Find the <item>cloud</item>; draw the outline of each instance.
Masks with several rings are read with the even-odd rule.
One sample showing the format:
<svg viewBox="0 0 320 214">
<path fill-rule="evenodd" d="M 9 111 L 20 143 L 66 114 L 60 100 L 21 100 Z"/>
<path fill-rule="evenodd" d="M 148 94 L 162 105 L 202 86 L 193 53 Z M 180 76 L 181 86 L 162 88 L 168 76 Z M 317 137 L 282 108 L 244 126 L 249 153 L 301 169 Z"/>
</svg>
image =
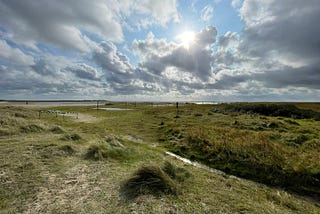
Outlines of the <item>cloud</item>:
<svg viewBox="0 0 320 214">
<path fill-rule="evenodd" d="M 282 89 L 299 90 L 298 88 L 314 89 L 319 89 L 320 75 L 320 38 L 316 35 L 320 35 L 320 28 L 318 28 L 315 20 L 320 20 L 320 6 L 317 1 L 302 2 L 297 0 L 290 1 L 286 0 L 280 2 L 273 0 L 264 1 L 252 0 L 245 0 L 240 6 L 240 15 L 245 24 L 243 31 L 240 34 L 228 32 L 219 38 L 218 47 L 218 51 L 214 54 L 215 59 L 214 72 L 220 75 L 216 78 L 217 82 L 211 86 L 216 87 L 220 85 L 234 87 L 246 87 L 254 82 L 258 84 L 262 88 L 270 91 Z M 255 90 L 257 94 L 263 92 Z"/>
<path fill-rule="evenodd" d="M 119 41 L 123 40 L 123 33 L 118 14 L 113 9 L 111 4 L 107 4 L 104 0 L 100 0 L 89 1 L 83 0 L 53 1 L 45 0 L 46 1 L 28 0 L 22 1 L 16 0 L 10 1 L 0 1 L 0 14 L 1 23 L 11 34 L 11 39 L 19 43 L 33 47 L 36 47 L 39 42 L 48 43 L 64 48 L 71 48 L 83 51 L 88 51 L 88 39 L 83 32 L 91 32 L 106 40 Z"/>
<path fill-rule="evenodd" d="M 164 0 L 160 1 L 148 0 L 139 0 L 141 1 L 136 1 L 133 6 L 133 10 L 135 13 L 147 15 L 151 16 L 149 17 L 145 17 L 139 20 L 134 20 L 140 22 L 140 24 L 145 23 L 144 27 L 148 26 L 149 24 L 154 23 L 154 21 L 150 21 L 150 17 L 162 25 L 164 25 L 169 22 L 171 21 L 175 22 L 179 22 L 180 20 L 180 16 L 177 9 L 177 0 Z M 146 20 L 149 20 L 147 23 Z"/>
<path fill-rule="evenodd" d="M 132 44 L 132 52 L 138 56 L 142 57 L 142 59 L 151 55 L 163 56 L 168 54 L 174 49 L 178 47 L 178 45 L 177 44 L 173 42 L 169 42 L 165 39 L 156 39 L 153 33 L 149 32 L 146 39 L 144 40 L 134 40 Z"/>
<path fill-rule="evenodd" d="M 214 8 L 209 5 L 208 5 L 204 7 L 201 12 L 201 16 L 200 16 L 203 21 L 207 22 L 211 20 L 213 16 Z"/>
<path fill-rule="evenodd" d="M 267 72 L 254 74 L 255 78 L 263 83 L 265 87 L 272 88 L 298 87 L 302 87 L 312 89 L 320 89 L 320 83 L 319 85 L 320 77 L 320 65 L 318 62 L 317 64 L 299 67 L 295 68 L 287 66 L 279 70 L 274 70 Z"/>
<path fill-rule="evenodd" d="M 233 6 L 231 7 L 237 8 L 241 6 L 242 0 L 232 0 L 231 5 Z"/>
<path fill-rule="evenodd" d="M 20 95 L 20 97 L 31 96 L 84 98 L 101 97 L 144 98 L 175 99 L 186 98 L 194 99 L 265 100 L 283 100 L 296 98 L 310 100 L 320 98 L 320 36 L 320 29 L 317 25 L 317 20 L 320 20 L 320 6 L 317 0 L 311 0 L 304 2 L 297 0 L 285 0 L 281 1 L 271 0 L 262 1 L 254 0 L 233 0 L 231 3 L 239 13 L 244 26 L 241 32 L 228 32 L 217 38 L 217 29 L 213 26 L 206 27 L 195 34 L 195 39 L 187 47 L 176 40 L 171 41 L 167 38 L 161 38 L 149 32 L 145 39 L 135 39 L 126 52 L 122 52 L 120 46 L 125 34 L 131 40 L 133 36 L 150 31 L 150 29 L 142 29 L 154 25 L 162 31 L 167 24 L 168 31 L 172 28 L 167 23 L 180 21 L 180 15 L 177 9 L 178 2 L 174 0 L 158 1 L 147 0 L 139 1 L 121 0 L 110 3 L 104 0 L 94 0 L 89 3 L 85 0 L 49 1 L 26 0 L 22 1 L 14 0 L 10 1 L 0 1 L 0 58 L 0 95 L 4 97 Z M 212 19 L 213 8 L 207 5 L 202 11 L 202 17 L 204 21 Z M 131 35 L 129 31 L 122 32 L 129 29 L 135 32 Z M 130 52 L 135 55 L 132 59 Z M 156 28 L 153 32 L 158 32 Z"/>
<path fill-rule="evenodd" d="M 82 79 L 91 80 L 99 80 L 99 74 L 97 70 L 91 66 L 90 66 L 86 64 L 82 63 L 72 67 L 66 67 L 65 69 L 73 73 L 78 77 Z"/>
<path fill-rule="evenodd" d="M 261 57 L 268 57 L 273 56 L 287 62 L 293 61 L 303 64 L 319 61 L 320 55 L 320 39 L 318 36 L 320 33 L 320 29 L 315 20 L 320 20 L 320 7 L 319 2 L 315 0 L 311 0 L 306 3 L 298 0 L 285 0 L 280 2 L 273 0 L 263 1 L 263 2 L 255 0 L 248 0 L 243 2 L 240 12 L 242 19 L 246 24 L 246 27 L 243 34 L 243 41 L 241 50 L 252 56 Z M 275 7 L 272 5 L 278 5 Z"/>
<path fill-rule="evenodd" d="M 99 66 L 107 73 L 109 72 L 113 73 L 124 74 L 132 72 L 133 69 L 129 61 L 129 59 L 126 55 L 122 54 L 112 42 L 102 42 L 94 51 L 93 49 L 92 57 L 93 61 Z"/>
<path fill-rule="evenodd" d="M 0 57 L 4 59 L 9 63 L 15 63 L 15 65 L 30 65 L 34 64 L 34 60 L 32 56 L 28 55 L 23 52 L 18 48 L 14 48 L 9 45 L 5 40 L 0 40 Z"/>
<path fill-rule="evenodd" d="M 212 62 L 213 62 L 211 45 L 215 44 L 217 32 L 214 26 L 208 26 L 195 35 L 195 39 L 188 49 L 181 45 L 172 42 L 170 43 L 160 39 L 155 39 L 152 34 L 147 37 L 146 40 L 134 41 L 132 47 L 135 53 L 140 53 L 145 60 L 138 65 L 154 74 L 160 75 L 169 69 L 173 69 L 177 72 L 183 73 L 185 72 L 193 74 L 197 78 L 203 81 L 207 81 L 210 77 L 212 73 Z M 163 47 L 159 49 L 156 48 L 159 46 Z"/>
</svg>

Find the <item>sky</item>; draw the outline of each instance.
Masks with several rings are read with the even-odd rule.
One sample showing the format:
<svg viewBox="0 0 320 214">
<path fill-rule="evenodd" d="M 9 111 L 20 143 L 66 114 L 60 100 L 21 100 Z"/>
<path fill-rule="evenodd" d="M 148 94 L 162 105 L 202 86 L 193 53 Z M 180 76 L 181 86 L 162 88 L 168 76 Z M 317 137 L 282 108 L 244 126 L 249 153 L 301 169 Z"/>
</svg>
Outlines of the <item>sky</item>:
<svg viewBox="0 0 320 214">
<path fill-rule="evenodd" d="M 0 0 L 0 99 L 100 99 L 118 101 L 296 101 L 320 101 L 320 0 L 158 0 Z"/>
</svg>

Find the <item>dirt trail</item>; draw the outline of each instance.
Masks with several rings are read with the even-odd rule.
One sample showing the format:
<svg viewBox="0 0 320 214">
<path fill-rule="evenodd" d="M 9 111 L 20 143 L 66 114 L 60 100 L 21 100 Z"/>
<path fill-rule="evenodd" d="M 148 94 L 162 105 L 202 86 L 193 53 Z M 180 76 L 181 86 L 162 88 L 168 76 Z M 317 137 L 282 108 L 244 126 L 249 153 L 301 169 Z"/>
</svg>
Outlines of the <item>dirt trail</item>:
<svg viewBox="0 0 320 214">
<path fill-rule="evenodd" d="M 88 114 L 78 113 L 78 119 L 75 119 L 80 122 L 84 122 L 91 123 L 96 122 L 101 120 L 101 118 L 98 118 Z"/>
<path fill-rule="evenodd" d="M 63 116 L 72 117 L 75 121 L 80 122 L 92 123 L 97 122 L 101 120 L 101 118 L 98 118 L 88 114 L 80 113 L 76 113 L 78 114 L 58 114 L 59 116 Z"/>
</svg>

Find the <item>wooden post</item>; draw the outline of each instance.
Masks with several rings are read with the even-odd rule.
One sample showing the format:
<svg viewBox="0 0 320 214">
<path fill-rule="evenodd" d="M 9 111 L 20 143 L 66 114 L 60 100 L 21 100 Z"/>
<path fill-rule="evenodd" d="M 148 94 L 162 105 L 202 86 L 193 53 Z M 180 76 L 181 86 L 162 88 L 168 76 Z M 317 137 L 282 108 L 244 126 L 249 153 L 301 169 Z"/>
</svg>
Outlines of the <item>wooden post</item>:
<svg viewBox="0 0 320 214">
<path fill-rule="evenodd" d="M 176 102 L 176 110 L 178 116 L 178 112 L 179 104 L 180 103 Z"/>
<path fill-rule="evenodd" d="M 99 108 L 99 100 L 97 100 L 97 111 Z"/>
</svg>

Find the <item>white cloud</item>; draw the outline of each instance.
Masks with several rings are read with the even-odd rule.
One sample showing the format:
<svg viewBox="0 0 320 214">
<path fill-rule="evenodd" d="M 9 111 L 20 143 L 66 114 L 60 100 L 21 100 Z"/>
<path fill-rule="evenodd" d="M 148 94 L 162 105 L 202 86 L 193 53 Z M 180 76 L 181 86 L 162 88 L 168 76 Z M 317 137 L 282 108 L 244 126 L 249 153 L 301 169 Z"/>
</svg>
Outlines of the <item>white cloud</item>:
<svg viewBox="0 0 320 214">
<path fill-rule="evenodd" d="M 149 14 L 152 17 L 158 22 L 163 25 L 164 25 L 170 21 L 179 22 L 180 18 L 179 14 L 177 10 L 177 0 L 164 0 L 160 1 L 148 0 L 142 0 L 138 1 L 135 1 L 134 6 L 134 10 L 135 10 L 139 13 Z"/>
<path fill-rule="evenodd" d="M 23 1 L 15 0 L 9 1 L 0 1 L 0 18 L 2 26 L 6 28 L 12 35 L 11 39 L 19 43 L 32 47 L 36 47 L 39 42 L 48 43 L 59 46 L 63 48 L 72 48 L 83 51 L 87 51 L 89 49 L 86 37 L 84 33 L 86 31 L 97 35 L 106 40 L 119 41 L 123 40 L 123 34 L 119 16 L 116 12 L 114 4 L 108 4 L 103 0 L 96 0 L 90 1 L 82 0 L 54 1 L 46 0 L 42 1 L 32 0 L 25 0 Z"/>
<path fill-rule="evenodd" d="M 19 49 L 18 48 L 14 48 L 7 44 L 8 43 L 4 40 L 0 40 L 0 57 L 5 59 L 9 62 L 11 63 L 13 62 L 18 64 L 19 65 L 30 65 L 34 64 L 34 60 L 33 57 L 24 53 Z"/>
<path fill-rule="evenodd" d="M 146 69 L 150 72 L 155 74 L 160 75 L 169 68 L 173 69 L 174 68 L 179 70 L 179 71 L 191 73 L 197 78 L 203 81 L 208 81 L 208 80 L 212 74 L 212 65 L 213 59 L 211 46 L 215 43 L 216 39 L 217 32 L 214 26 L 210 26 L 205 28 L 201 31 L 196 34 L 193 42 L 187 50 L 184 46 L 172 42 L 170 43 L 164 40 L 160 39 L 155 39 L 150 33 L 146 40 L 135 41 L 133 44 L 133 48 L 136 53 L 140 53 L 143 57 L 144 61 L 140 62 L 140 67 Z M 163 48 L 156 48 L 160 46 Z"/>
<path fill-rule="evenodd" d="M 300 88 L 319 89 L 320 75 L 320 38 L 316 35 L 320 35 L 320 31 L 315 21 L 320 19 L 320 6 L 315 0 L 304 2 L 297 0 L 285 0 L 281 1 L 271 0 L 264 1 L 252 0 L 245 0 L 240 10 L 241 17 L 245 24 L 245 27 L 241 34 L 227 33 L 219 39 L 218 47 L 218 51 L 215 55 L 215 73 L 220 73 L 217 84 L 230 85 L 236 85 L 239 87 L 245 87 L 245 83 L 249 83 L 251 81 L 258 82 L 263 89 L 273 91 L 274 88 Z M 222 68 L 226 68 L 230 70 L 229 72 L 223 72 Z M 236 77 L 233 72 L 240 71 Z"/>
<path fill-rule="evenodd" d="M 152 55 L 160 56 L 160 57 L 168 54 L 174 49 L 178 47 L 178 45 L 177 44 L 173 42 L 169 42 L 165 39 L 157 39 L 152 32 L 148 32 L 146 40 L 134 40 L 132 44 L 132 49 L 133 53 L 139 56 L 144 60 L 144 58 L 149 56 Z"/>
<path fill-rule="evenodd" d="M 132 67 L 127 56 L 118 51 L 117 47 L 111 42 L 103 42 L 93 51 L 93 55 L 92 57 L 95 63 L 99 66 L 106 72 L 121 73 L 125 74 L 126 73 L 131 73 L 133 68 Z"/>
<path fill-rule="evenodd" d="M 178 98 L 211 99 L 248 100 L 294 99 L 295 94 L 298 99 L 310 100 L 320 98 L 320 47 L 319 28 L 316 21 L 320 19 L 320 5 L 317 0 L 302 1 L 298 0 L 268 0 L 264 1 L 252 0 L 233 0 L 231 4 L 236 8 L 244 24 L 242 32 L 227 32 L 216 41 L 217 31 L 215 27 L 209 26 L 195 34 L 195 39 L 187 48 L 175 41 L 159 38 L 150 32 L 145 39 L 134 40 L 129 50 L 136 56 L 137 65 L 131 64 L 128 56 L 118 48 L 123 36 L 122 27 L 129 26 L 135 30 L 157 24 L 160 28 L 171 22 L 180 21 L 176 0 L 156 1 L 149 0 L 135 1 L 126 0 L 110 2 L 103 0 L 94 0 L 89 2 L 84 0 L 48 1 L 27 0 L 23 1 L 11 0 L 13 1 L 0 1 L 0 18 L 1 24 L 0 55 L 1 59 L 0 70 L 1 75 L 0 82 L 0 96 L 20 94 L 36 96 L 83 98 L 92 96 L 99 97 L 110 96 L 134 99 L 138 98 L 149 99 L 156 96 L 162 99 Z M 202 10 L 202 18 L 207 21 L 212 19 L 213 9 L 210 5 Z M 81 52 L 63 52 L 64 49 L 80 50 Z M 39 48 L 36 52 L 27 47 Z"/>
<path fill-rule="evenodd" d="M 82 79 L 98 81 L 100 76 L 99 72 L 93 67 L 83 63 L 70 67 L 67 67 L 65 68 L 66 70 L 71 72 L 75 74 L 77 78 L 78 77 Z"/>
<path fill-rule="evenodd" d="M 214 10 L 212 6 L 208 5 L 204 7 L 201 12 L 201 16 L 200 16 L 203 21 L 208 22 L 212 19 Z"/>
<path fill-rule="evenodd" d="M 233 6 L 231 7 L 238 8 L 241 6 L 242 0 L 232 0 L 231 5 Z"/>
</svg>

